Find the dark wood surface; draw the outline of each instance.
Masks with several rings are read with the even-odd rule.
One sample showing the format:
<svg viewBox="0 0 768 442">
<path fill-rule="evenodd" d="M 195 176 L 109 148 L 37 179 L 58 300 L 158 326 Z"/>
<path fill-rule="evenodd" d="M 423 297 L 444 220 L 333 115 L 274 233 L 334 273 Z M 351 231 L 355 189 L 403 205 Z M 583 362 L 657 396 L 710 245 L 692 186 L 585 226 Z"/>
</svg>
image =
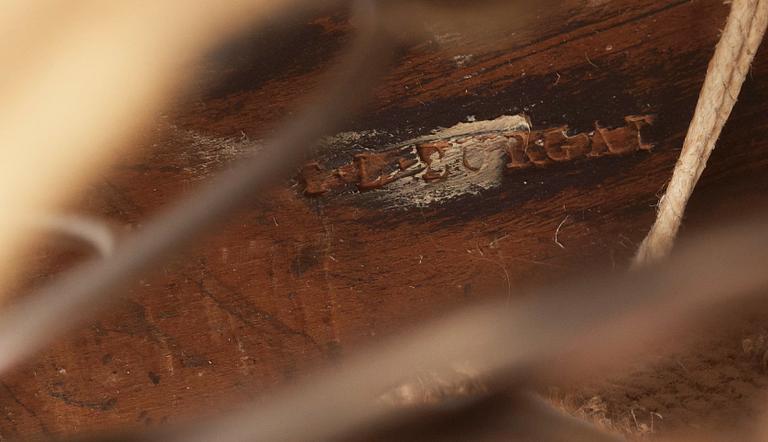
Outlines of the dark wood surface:
<svg viewBox="0 0 768 442">
<path fill-rule="evenodd" d="M 572 134 L 590 134 L 598 121 L 602 128 L 624 127 L 627 115 L 656 115 L 645 135 L 655 147 L 602 158 L 582 158 L 505 172 L 498 186 L 427 205 L 388 204 L 391 186 L 361 193 L 355 182 L 337 192 L 307 196 L 301 172 L 258 199 L 190 251 L 142 280 L 123 303 L 69 335 L 3 380 L 0 389 L 0 434 L 5 438 L 25 438 L 108 428 L 150 426 L 199 413 L 214 413 L 255 398 L 319 366 L 337 363 L 355 347 L 488 296 L 515 296 L 519 289 L 594 272 L 622 271 L 654 218 L 654 205 L 671 173 L 711 56 L 728 11 L 722 1 L 576 0 L 559 3 L 527 23 L 479 33 L 441 32 L 403 51 L 366 114 L 349 122 L 358 135 L 324 148 L 318 162 L 329 169 L 350 165 L 361 152 L 378 152 L 456 123 L 526 113 L 535 132 L 568 125 Z M 137 140 L 135 151 L 115 161 L 71 207 L 134 228 L 181 195 L 190 192 L 243 153 L 247 140 L 265 139 L 279 121 L 290 117 L 348 39 L 351 28 L 341 14 L 317 19 L 291 32 L 279 29 L 246 37 L 202 63 L 199 78 L 167 115 Z M 692 205 L 688 227 L 717 222 L 765 202 L 768 149 L 765 114 L 768 91 L 768 57 L 760 54 Z M 31 268 L 25 286 L 39 284 L 82 258 L 83 253 L 44 246 L 27 257 Z"/>
</svg>

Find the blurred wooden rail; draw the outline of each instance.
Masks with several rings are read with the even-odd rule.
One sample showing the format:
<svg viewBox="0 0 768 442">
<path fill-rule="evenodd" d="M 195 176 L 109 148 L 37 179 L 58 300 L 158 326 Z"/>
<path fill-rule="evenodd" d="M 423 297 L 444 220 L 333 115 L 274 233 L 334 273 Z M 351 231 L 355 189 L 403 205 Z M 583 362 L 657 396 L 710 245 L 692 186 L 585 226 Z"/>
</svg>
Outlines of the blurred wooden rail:
<svg viewBox="0 0 768 442">
<path fill-rule="evenodd" d="M 0 435 L 19 438 L 125 426 L 150 425 L 180 416 L 222 410 L 335 359 L 354 346 L 479 297 L 493 289 L 510 290 L 591 270 L 607 272 L 624 266 L 653 219 L 655 198 L 668 178 L 728 8 L 719 1 L 584 1 L 568 0 L 514 34 L 505 32 L 478 38 L 441 33 L 404 53 L 367 115 L 351 123 L 355 130 L 377 130 L 361 140 L 373 150 L 473 118 L 483 120 L 525 112 L 537 127 L 571 126 L 575 131 L 589 131 L 596 120 L 618 127 L 627 115 L 656 114 L 653 130 L 654 153 L 567 163 L 506 176 L 499 189 L 425 209 L 382 209 L 375 198 L 307 198 L 293 181 L 274 191 L 182 260 L 177 260 L 137 287 L 129 302 L 68 337 L 5 380 L 0 388 Z M 213 58 L 199 70 L 219 80 L 213 89 L 191 89 L 169 118 L 158 118 L 158 133 L 147 133 L 134 156 L 122 160 L 72 206 L 128 224 L 136 224 L 234 159 L 239 137 L 261 138 L 296 105 L 349 33 L 345 18 L 331 15 L 302 27 L 297 38 L 278 39 L 265 56 L 243 57 L 254 48 L 246 42 Z M 693 204 L 690 225 L 764 200 L 767 149 L 765 112 L 768 92 L 768 59 L 761 53 Z M 30 277 L 30 284 L 65 266 L 74 257 L 45 250 L 29 258 L 38 267 Z M 552 239 L 565 217 L 559 233 L 562 249 Z M 712 212 L 696 217 L 704 204 Z M 334 160 L 331 149 L 321 159 Z"/>
</svg>

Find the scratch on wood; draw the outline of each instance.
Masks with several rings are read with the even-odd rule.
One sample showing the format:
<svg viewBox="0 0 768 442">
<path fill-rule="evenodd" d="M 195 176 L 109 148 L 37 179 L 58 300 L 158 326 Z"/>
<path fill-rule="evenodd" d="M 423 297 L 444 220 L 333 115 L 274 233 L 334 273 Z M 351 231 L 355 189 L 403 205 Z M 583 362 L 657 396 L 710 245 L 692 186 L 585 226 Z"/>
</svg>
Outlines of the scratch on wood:
<svg viewBox="0 0 768 442">
<path fill-rule="evenodd" d="M 227 285 L 214 275 L 208 274 L 206 279 L 193 280 L 203 296 L 209 299 L 218 307 L 225 312 L 248 326 L 271 329 L 284 336 L 295 336 L 314 346 L 319 347 L 319 343 L 303 330 L 293 329 L 276 316 L 270 313 L 260 309 L 244 300 L 239 300 L 236 298 L 242 298 L 235 290 Z M 217 296 L 215 290 L 209 287 L 207 283 L 208 280 L 214 283 L 223 290 L 234 296 L 235 300 Z"/>
<path fill-rule="evenodd" d="M 43 421 L 38 415 L 33 408 L 29 406 L 24 402 L 22 402 L 11 388 L 4 382 L 0 382 L 0 385 L 6 392 L 14 402 L 18 405 L 31 416 L 38 425 L 43 434 L 47 436 L 51 435 L 50 431 Z"/>
<path fill-rule="evenodd" d="M 85 401 L 74 399 L 67 393 L 56 391 L 49 391 L 48 393 L 50 397 L 60 400 L 66 404 L 80 408 L 88 409 L 96 411 L 109 411 L 113 409 L 117 403 L 117 398 L 107 398 L 101 401 Z"/>
<path fill-rule="evenodd" d="M 555 231 L 554 238 L 554 242 L 556 245 L 562 249 L 566 249 L 566 248 L 559 240 L 559 235 L 561 230 L 564 225 L 568 220 L 570 216 L 566 215 L 564 219 L 560 222 Z"/>
</svg>

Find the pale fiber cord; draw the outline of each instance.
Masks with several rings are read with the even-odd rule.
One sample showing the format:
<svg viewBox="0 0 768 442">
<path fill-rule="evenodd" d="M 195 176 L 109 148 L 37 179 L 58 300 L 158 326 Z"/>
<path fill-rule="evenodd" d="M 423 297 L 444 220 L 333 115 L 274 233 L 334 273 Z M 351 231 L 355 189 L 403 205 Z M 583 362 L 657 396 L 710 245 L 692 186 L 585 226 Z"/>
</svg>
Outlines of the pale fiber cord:
<svg viewBox="0 0 768 442">
<path fill-rule="evenodd" d="M 0 373 L 4 373 L 95 313 L 111 301 L 118 300 L 124 288 L 137 275 L 148 270 L 197 237 L 255 195 L 261 192 L 278 178 L 287 175 L 305 156 L 320 137 L 337 131 L 350 115 L 363 104 L 377 78 L 385 69 L 392 55 L 392 43 L 383 33 L 372 11 L 367 10 L 362 16 L 360 33 L 347 57 L 328 83 L 321 90 L 327 92 L 303 113 L 280 131 L 275 138 L 251 158 L 245 160 L 199 192 L 184 199 L 146 225 L 141 232 L 125 240 L 109 259 L 94 260 L 84 264 L 23 298 L 0 314 Z"/>
<path fill-rule="evenodd" d="M 733 0 L 727 23 L 710 64 L 694 115 L 679 158 L 665 194 L 660 200 L 657 218 L 649 233 L 642 243 L 634 259 L 634 267 L 654 262 L 667 256 L 670 252 L 681 224 L 685 208 L 715 146 L 722 129 L 730 115 L 763 37 L 768 23 L 768 0 Z"/>
</svg>

